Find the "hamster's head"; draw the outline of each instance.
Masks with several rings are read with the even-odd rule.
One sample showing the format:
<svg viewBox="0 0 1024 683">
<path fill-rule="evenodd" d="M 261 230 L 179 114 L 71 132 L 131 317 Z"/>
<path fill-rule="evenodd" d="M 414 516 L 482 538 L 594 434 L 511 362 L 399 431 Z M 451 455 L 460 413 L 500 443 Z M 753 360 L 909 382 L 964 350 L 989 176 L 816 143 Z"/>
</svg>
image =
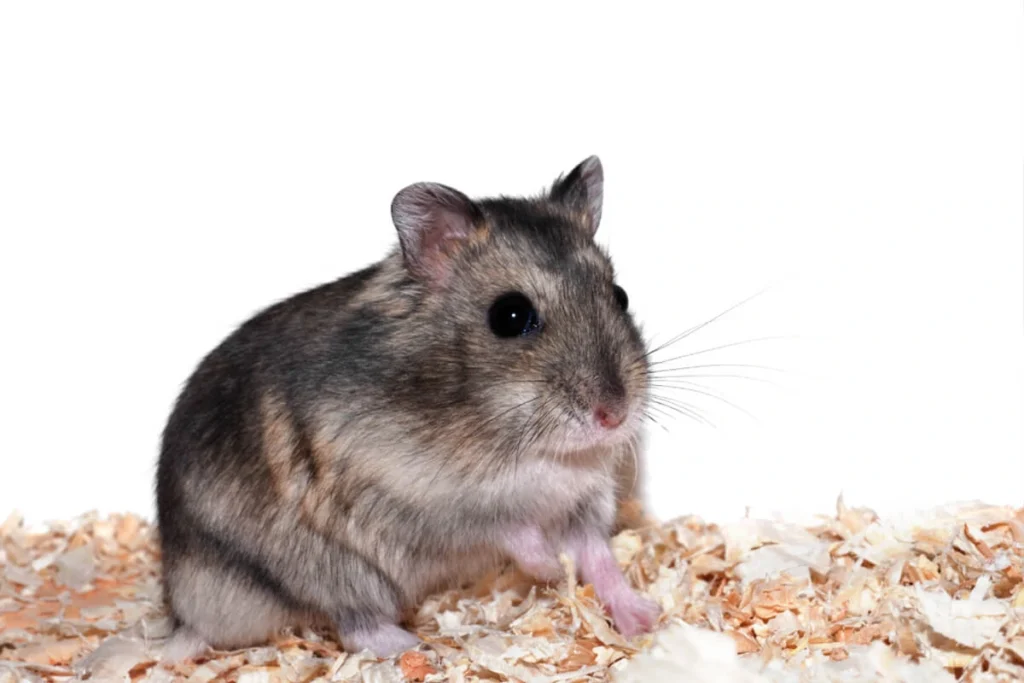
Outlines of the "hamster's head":
<svg viewBox="0 0 1024 683">
<path fill-rule="evenodd" d="M 421 183 L 407 187 L 396 195 L 391 211 L 399 235 L 404 266 L 424 291 L 418 334 L 433 351 L 424 361 L 445 375 L 444 393 L 435 400 L 459 404 L 464 429 L 472 429 L 497 452 L 511 450 L 564 457 L 631 441 L 639 435 L 647 398 L 647 358 L 642 336 L 630 312 L 627 291 L 617 282 L 610 258 L 594 241 L 602 210 L 603 170 L 598 157 L 589 157 L 538 197 L 473 199 L 444 185 Z"/>
</svg>

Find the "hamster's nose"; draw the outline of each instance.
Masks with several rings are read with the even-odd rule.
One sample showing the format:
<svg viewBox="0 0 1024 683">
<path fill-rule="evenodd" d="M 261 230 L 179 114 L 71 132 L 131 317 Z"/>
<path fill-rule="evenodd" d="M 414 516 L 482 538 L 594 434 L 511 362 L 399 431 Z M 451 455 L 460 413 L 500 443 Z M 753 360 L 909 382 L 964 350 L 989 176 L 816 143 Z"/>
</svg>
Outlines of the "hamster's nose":
<svg viewBox="0 0 1024 683">
<path fill-rule="evenodd" d="M 594 409 L 594 416 L 599 425 L 607 429 L 613 429 L 618 427 L 625 420 L 625 409 L 620 407 L 614 407 L 607 404 L 598 404 Z"/>
</svg>

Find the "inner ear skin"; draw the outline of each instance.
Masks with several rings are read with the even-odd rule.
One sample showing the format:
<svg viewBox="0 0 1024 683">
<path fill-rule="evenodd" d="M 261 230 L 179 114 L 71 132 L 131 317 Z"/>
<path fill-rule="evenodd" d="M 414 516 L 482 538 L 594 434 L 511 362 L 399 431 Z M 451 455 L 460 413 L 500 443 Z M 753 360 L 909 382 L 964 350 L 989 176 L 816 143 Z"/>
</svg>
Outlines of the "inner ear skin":
<svg viewBox="0 0 1024 683">
<path fill-rule="evenodd" d="M 464 194 L 453 188 L 435 183 L 416 183 L 405 188 L 395 195 L 391 208 L 392 218 L 398 234 L 404 262 L 411 275 L 432 287 L 443 285 L 452 274 L 452 258 L 461 244 L 469 239 L 482 224 L 482 215 L 478 206 Z"/>
</svg>

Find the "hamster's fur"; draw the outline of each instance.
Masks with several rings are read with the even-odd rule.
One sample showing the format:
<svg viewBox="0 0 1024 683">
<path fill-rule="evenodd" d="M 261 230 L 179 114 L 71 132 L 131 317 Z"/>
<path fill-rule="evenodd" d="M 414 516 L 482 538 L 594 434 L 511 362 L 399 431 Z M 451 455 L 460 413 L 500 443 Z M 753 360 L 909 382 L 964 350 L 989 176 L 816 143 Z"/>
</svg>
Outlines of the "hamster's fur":
<svg viewBox="0 0 1024 683">
<path fill-rule="evenodd" d="M 463 581 L 508 558 L 542 581 L 559 578 L 558 552 L 568 552 L 627 636 L 652 628 L 659 609 L 629 588 L 608 548 L 621 476 L 635 461 L 647 391 L 647 360 L 641 335 L 627 310 L 609 258 L 593 241 L 601 216 L 603 170 L 597 157 L 590 157 L 539 197 L 472 199 L 445 185 L 419 183 L 399 192 L 391 206 L 399 247 L 375 265 L 270 306 L 242 325 L 202 361 L 181 392 L 164 431 L 156 481 L 165 595 L 176 627 L 171 658 L 195 655 L 208 646 L 231 648 L 262 643 L 281 627 L 312 623 L 333 623 L 344 647 L 388 656 L 415 645 L 418 640 L 399 625 L 403 612 L 430 592 Z M 496 334 L 493 321 L 515 328 L 527 309 L 496 310 L 498 300 L 516 292 L 532 305 L 533 326 L 514 336 Z"/>
</svg>

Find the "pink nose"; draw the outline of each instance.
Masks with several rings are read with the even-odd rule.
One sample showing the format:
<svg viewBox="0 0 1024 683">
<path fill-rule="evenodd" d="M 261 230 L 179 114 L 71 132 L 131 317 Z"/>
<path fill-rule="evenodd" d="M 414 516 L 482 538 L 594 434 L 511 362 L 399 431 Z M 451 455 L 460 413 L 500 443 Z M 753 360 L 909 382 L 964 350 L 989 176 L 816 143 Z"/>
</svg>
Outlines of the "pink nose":
<svg viewBox="0 0 1024 683">
<path fill-rule="evenodd" d="M 621 425 L 624 419 L 624 411 L 620 410 L 615 410 L 603 405 L 598 405 L 594 410 L 594 414 L 595 418 L 600 425 L 607 429 L 613 429 Z"/>
</svg>

